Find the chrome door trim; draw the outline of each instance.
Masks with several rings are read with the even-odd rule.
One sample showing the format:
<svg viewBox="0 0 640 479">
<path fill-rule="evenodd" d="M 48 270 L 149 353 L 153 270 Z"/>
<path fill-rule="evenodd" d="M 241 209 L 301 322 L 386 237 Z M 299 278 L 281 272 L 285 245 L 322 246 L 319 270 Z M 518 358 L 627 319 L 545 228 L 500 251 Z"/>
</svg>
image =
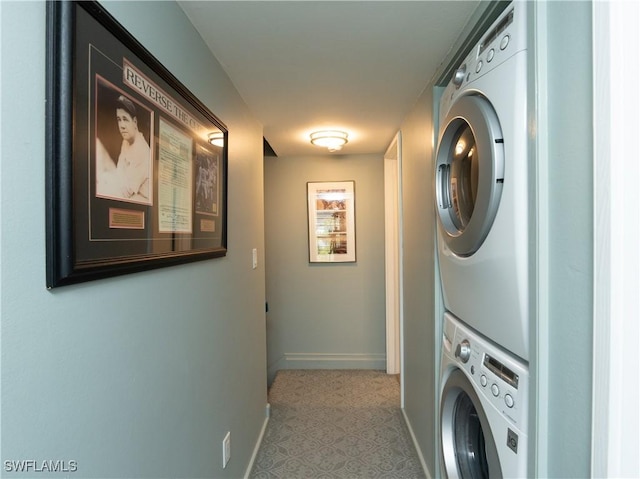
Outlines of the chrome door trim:
<svg viewBox="0 0 640 479">
<path fill-rule="evenodd" d="M 467 479 L 460 476 L 457 463 L 453 427 L 453 418 L 458 397 L 464 393 L 471 401 L 477 413 L 483 431 L 485 443 L 485 452 L 488 465 L 488 478 L 493 479 L 499 479 L 503 477 L 495 440 L 487 417 L 480 400 L 472 384 L 460 369 L 455 369 L 447 379 L 442 391 L 440 405 L 440 421 L 441 461 L 444 475 L 449 479 Z"/>
<path fill-rule="evenodd" d="M 452 251 L 461 256 L 469 256 L 476 252 L 487 237 L 497 213 L 503 186 L 505 161 L 503 135 L 497 115 L 488 100 L 480 95 L 474 94 L 460 97 L 452 106 L 444 122 L 436 156 L 436 181 L 435 190 L 438 219 L 443 231 L 443 237 Z M 452 207 L 448 167 L 451 163 L 451 153 L 454 149 L 453 139 L 461 127 L 466 124 L 469 126 L 474 136 L 478 150 L 479 171 L 478 176 L 478 189 L 473 213 L 467 225 L 461 232 L 451 219 Z"/>
</svg>

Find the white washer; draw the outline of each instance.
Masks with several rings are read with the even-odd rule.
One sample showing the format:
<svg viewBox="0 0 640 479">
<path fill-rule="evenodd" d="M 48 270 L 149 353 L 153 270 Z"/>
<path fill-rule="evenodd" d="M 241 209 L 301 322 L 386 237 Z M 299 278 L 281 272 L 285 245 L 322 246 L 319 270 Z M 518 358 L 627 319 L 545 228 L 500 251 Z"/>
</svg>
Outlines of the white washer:
<svg viewBox="0 0 640 479">
<path fill-rule="evenodd" d="M 439 440 L 442 477 L 451 479 L 460 478 L 510 478 L 527 477 L 527 436 L 528 370 L 525 364 L 478 335 L 447 312 L 444 319 L 442 359 L 440 377 L 440 431 Z"/>
<path fill-rule="evenodd" d="M 528 166 L 527 143 L 528 136 L 526 103 L 527 87 L 527 67 L 525 2 L 512 2 L 469 54 L 444 91 L 440 106 L 440 124 L 435 191 L 438 222 L 438 253 L 445 308 L 470 326 L 523 359 L 529 360 L 528 287 Z"/>
</svg>

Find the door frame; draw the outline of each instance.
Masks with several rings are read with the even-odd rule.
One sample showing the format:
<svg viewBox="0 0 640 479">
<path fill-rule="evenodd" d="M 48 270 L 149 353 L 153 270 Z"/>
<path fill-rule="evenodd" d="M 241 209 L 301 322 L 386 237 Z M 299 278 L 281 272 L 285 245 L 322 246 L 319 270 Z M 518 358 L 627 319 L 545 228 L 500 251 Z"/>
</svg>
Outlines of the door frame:
<svg viewBox="0 0 640 479">
<path fill-rule="evenodd" d="M 386 368 L 388 374 L 402 374 L 402 349 L 403 345 L 402 334 L 402 218 L 401 210 L 402 206 L 401 194 L 402 190 L 401 159 L 401 135 L 399 131 L 392 141 L 384 155 L 384 184 L 385 206 L 385 286 L 386 308 Z"/>
<path fill-rule="evenodd" d="M 634 3 L 618 2 L 593 2 L 594 34 L 593 50 L 594 80 L 594 128 L 594 234 L 594 335 L 592 399 L 593 403 L 591 465 L 592 477 L 631 477 L 637 473 L 640 463 L 637 451 L 640 446 L 639 417 L 637 406 L 640 395 L 640 380 L 637 372 L 640 365 L 637 352 L 637 341 L 639 334 L 638 316 L 640 309 L 637 292 L 640 287 L 640 255 L 636 246 L 640 240 L 640 229 L 638 225 L 640 198 L 637 189 L 640 172 L 636 156 L 629 151 L 629 138 L 634 138 L 640 125 L 636 111 L 628 105 L 639 105 L 640 98 L 637 89 L 620 88 L 618 80 L 622 76 L 632 78 L 640 72 L 640 36 L 634 25 L 640 17 L 640 6 Z"/>
</svg>

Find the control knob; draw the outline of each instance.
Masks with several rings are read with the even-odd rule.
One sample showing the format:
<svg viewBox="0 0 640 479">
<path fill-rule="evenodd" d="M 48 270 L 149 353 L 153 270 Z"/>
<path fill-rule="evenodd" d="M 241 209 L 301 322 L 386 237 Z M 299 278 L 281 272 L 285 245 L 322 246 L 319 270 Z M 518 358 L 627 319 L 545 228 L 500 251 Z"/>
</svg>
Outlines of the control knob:
<svg viewBox="0 0 640 479">
<path fill-rule="evenodd" d="M 456 88 L 459 88 L 462 84 L 463 83 L 466 71 L 466 64 L 464 64 L 458 68 L 455 72 L 452 81 L 455 86 L 456 84 Z"/>
<path fill-rule="evenodd" d="M 463 363 L 467 363 L 470 357 L 471 349 L 469 341 L 465 339 L 460 343 L 456 346 L 455 356 L 459 358 Z"/>
</svg>

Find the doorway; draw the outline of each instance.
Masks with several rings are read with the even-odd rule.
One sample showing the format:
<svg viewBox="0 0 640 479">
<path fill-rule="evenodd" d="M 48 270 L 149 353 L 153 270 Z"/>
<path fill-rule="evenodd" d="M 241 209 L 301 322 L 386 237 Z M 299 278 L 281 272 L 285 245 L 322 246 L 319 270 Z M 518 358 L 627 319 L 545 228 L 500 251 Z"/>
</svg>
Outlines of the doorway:
<svg viewBox="0 0 640 479">
<path fill-rule="evenodd" d="M 402 241 L 402 203 L 401 194 L 402 190 L 401 159 L 401 133 L 398 132 L 385 153 L 384 158 L 385 212 L 385 284 L 386 306 L 386 365 L 388 374 L 399 374 L 402 378 L 402 300 L 402 253 L 401 249 Z"/>
</svg>

